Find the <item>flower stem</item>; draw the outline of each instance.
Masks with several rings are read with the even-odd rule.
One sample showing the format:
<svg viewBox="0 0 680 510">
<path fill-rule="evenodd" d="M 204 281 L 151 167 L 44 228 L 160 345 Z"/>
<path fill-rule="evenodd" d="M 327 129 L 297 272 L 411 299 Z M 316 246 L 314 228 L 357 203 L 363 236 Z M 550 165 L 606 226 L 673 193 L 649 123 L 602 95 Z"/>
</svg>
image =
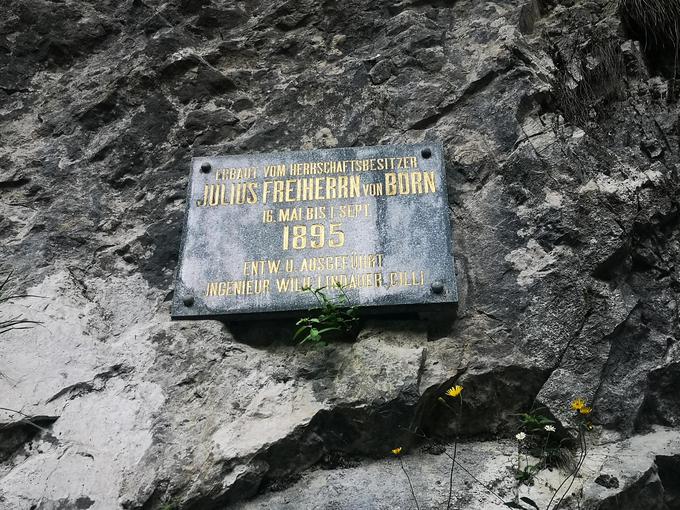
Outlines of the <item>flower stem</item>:
<svg viewBox="0 0 680 510">
<path fill-rule="evenodd" d="M 550 431 L 549 430 L 542 449 L 541 456 L 541 463 L 545 469 L 546 466 L 547 468 L 547 454 L 546 456 L 547 447 L 550 435 Z"/>
<path fill-rule="evenodd" d="M 582 425 L 579 426 L 581 437 L 581 442 L 582 454 L 580 460 L 573 473 L 571 482 L 556 505 L 555 504 L 554 510 L 557 510 L 565 497 L 569 492 L 574 483 L 583 464 L 585 460 L 587 453 L 587 444 L 585 434 L 582 429 Z"/>
<path fill-rule="evenodd" d="M 449 510 L 451 502 L 452 496 L 453 473 L 456 461 L 457 449 L 457 439 L 454 442 L 454 451 L 450 470 L 449 491 L 447 503 L 447 510 Z"/>
<path fill-rule="evenodd" d="M 557 510 L 565 496 L 573 484 L 584 461 L 587 454 L 587 445 L 585 439 L 585 435 L 583 431 L 583 426 L 579 423 L 579 435 L 578 433 L 579 444 L 581 451 L 578 462 L 574 470 L 564 479 L 555 492 L 546 507 L 546 510 L 550 510 L 550 506 L 557 495 L 566 482 L 573 477 L 572 481 L 553 509 L 553 510 Z"/>
<path fill-rule="evenodd" d="M 417 510 L 421 510 L 420 509 L 414 490 L 410 477 L 405 467 L 401 455 L 399 458 L 402 471 L 403 471 L 407 478 L 409 485 L 412 497 L 415 503 L 416 507 Z"/>
<path fill-rule="evenodd" d="M 449 489 L 447 504 L 447 510 L 451 509 L 450 508 L 452 496 L 453 477 L 454 467 L 455 469 L 457 450 L 458 436 L 457 433 L 454 437 L 454 450 L 450 472 Z M 462 413 L 462 408 L 463 402 L 462 395 L 460 395 L 460 404 L 458 412 L 458 427 L 460 424 Z"/>
<path fill-rule="evenodd" d="M 519 499 L 519 493 L 520 487 L 522 483 L 521 472 L 522 474 L 521 465 L 521 441 L 517 440 L 517 468 L 516 483 L 516 487 L 515 502 L 517 503 Z"/>
<path fill-rule="evenodd" d="M 471 473 L 464 465 L 462 465 L 460 461 L 456 460 L 447 452 L 444 453 L 451 459 L 467 474 L 476 482 L 492 495 L 494 496 L 503 503 L 505 503 L 504 499 L 495 492 Z"/>
</svg>

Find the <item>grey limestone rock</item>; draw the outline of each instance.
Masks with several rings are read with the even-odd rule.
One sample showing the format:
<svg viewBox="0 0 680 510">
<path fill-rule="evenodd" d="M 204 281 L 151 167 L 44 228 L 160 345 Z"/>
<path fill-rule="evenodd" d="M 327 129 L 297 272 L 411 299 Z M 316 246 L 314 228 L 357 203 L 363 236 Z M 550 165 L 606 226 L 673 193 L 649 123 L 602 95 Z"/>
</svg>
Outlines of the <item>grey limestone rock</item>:
<svg viewBox="0 0 680 510">
<path fill-rule="evenodd" d="M 458 437 L 461 466 L 504 498 L 529 497 L 545 508 L 570 465 L 541 470 L 533 485 L 515 488 L 517 414 L 536 408 L 554 421 L 557 435 L 570 445 L 577 420 L 568 402 L 582 396 L 593 408 L 586 461 L 572 485 L 564 485 L 562 509 L 679 509 L 680 361 L 678 306 L 680 274 L 678 106 L 674 45 L 649 46 L 608 1 L 476 0 L 329 1 L 133 0 L 6 0 L 0 16 L 0 262 L 22 297 L 0 305 L 0 313 L 40 321 L 35 327 L 0 334 L 0 506 L 1 510 L 290 508 L 295 509 L 413 508 L 407 480 L 391 449 L 400 446 L 422 508 L 446 508 L 452 442 Z M 292 346 L 289 323 L 170 322 L 169 317 L 190 158 L 203 155 L 417 142 L 439 139 L 444 145 L 460 301 L 457 313 L 438 324 L 405 316 L 364 321 L 358 340 L 317 349 Z M 454 508 L 471 510 L 503 507 L 460 466 L 454 473 Z M 437 400 L 454 384 L 465 386 L 461 415 Z M 596 483 L 602 474 L 617 478 L 619 485 Z"/>
</svg>

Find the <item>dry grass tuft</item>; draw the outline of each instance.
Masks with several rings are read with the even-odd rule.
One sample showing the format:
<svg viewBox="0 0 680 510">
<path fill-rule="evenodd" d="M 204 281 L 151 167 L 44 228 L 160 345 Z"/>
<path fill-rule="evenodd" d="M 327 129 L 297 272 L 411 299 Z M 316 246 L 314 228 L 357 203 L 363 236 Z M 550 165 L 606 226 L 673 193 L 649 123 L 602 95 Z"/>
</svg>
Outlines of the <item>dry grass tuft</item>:
<svg viewBox="0 0 680 510">
<path fill-rule="evenodd" d="M 559 65 L 552 82 L 553 99 L 556 108 L 569 123 L 585 129 L 597 122 L 610 103 L 622 98 L 625 88 L 626 68 L 620 48 L 615 42 L 601 42 L 588 49 L 580 48 L 568 57 L 562 53 L 552 56 Z"/>
<path fill-rule="evenodd" d="M 619 0 L 618 8 L 622 19 L 635 34 L 639 37 L 646 47 L 652 46 L 670 48 L 677 50 L 680 45 L 680 0 Z"/>
<path fill-rule="evenodd" d="M 640 40 L 647 57 L 649 67 L 654 72 L 662 75 L 669 79 L 669 90 L 668 99 L 669 103 L 676 101 L 678 86 L 678 73 L 680 66 L 680 0 L 618 0 L 618 10 L 625 27 L 631 37 Z"/>
<path fill-rule="evenodd" d="M 13 330 L 19 330 L 28 329 L 34 325 L 39 324 L 41 322 L 25 319 L 21 315 L 13 316 L 5 316 L 0 310 L 0 335 Z M 9 290 L 9 285 L 11 277 L 11 273 L 6 273 L 8 274 L 0 276 L 0 305 L 4 303 L 8 303 L 15 299 L 23 297 L 30 297 L 28 294 L 12 294 Z"/>
</svg>

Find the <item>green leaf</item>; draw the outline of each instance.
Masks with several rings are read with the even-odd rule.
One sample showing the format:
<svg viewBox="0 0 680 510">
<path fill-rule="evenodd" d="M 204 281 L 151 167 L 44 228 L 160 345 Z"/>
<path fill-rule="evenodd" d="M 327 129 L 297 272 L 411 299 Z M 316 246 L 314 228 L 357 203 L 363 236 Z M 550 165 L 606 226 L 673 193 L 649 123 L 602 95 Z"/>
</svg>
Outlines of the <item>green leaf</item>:
<svg viewBox="0 0 680 510">
<path fill-rule="evenodd" d="M 532 476 L 532 474 L 531 470 L 532 466 L 528 466 L 523 469 L 524 470 L 519 470 L 515 472 L 515 479 L 522 482 L 526 481 L 531 480 Z"/>
<path fill-rule="evenodd" d="M 537 504 L 531 499 L 527 497 L 520 497 L 520 500 L 530 505 L 537 510 L 539 510 L 539 508 Z"/>
<path fill-rule="evenodd" d="M 297 340 L 298 337 L 308 329 L 308 326 L 303 326 L 296 331 L 293 338 L 295 340 Z"/>
<path fill-rule="evenodd" d="M 309 335 L 312 339 L 315 339 L 319 337 L 319 330 L 315 328 L 311 328 Z"/>
<path fill-rule="evenodd" d="M 336 327 L 330 327 L 318 331 L 319 335 L 321 335 L 325 333 L 325 332 L 334 331 L 340 331 L 340 328 Z"/>
</svg>

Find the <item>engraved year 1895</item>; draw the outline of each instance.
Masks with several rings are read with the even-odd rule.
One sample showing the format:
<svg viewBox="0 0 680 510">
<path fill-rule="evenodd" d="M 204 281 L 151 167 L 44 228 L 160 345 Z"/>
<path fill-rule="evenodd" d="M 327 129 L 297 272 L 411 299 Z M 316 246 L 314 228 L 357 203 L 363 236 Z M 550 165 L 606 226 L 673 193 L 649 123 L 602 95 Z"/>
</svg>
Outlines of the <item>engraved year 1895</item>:
<svg viewBox="0 0 680 510">
<path fill-rule="evenodd" d="M 340 229 L 341 223 L 331 223 L 327 229 L 325 225 L 319 224 L 313 224 L 309 226 L 303 224 L 291 226 L 287 225 L 283 227 L 283 232 L 282 247 L 284 251 L 289 249 L 300 250 L 307 248 L 319 249 L 327 246 L 333 248 L 344 246 L 345 240 L 345 233 Z"/>
</svg>

